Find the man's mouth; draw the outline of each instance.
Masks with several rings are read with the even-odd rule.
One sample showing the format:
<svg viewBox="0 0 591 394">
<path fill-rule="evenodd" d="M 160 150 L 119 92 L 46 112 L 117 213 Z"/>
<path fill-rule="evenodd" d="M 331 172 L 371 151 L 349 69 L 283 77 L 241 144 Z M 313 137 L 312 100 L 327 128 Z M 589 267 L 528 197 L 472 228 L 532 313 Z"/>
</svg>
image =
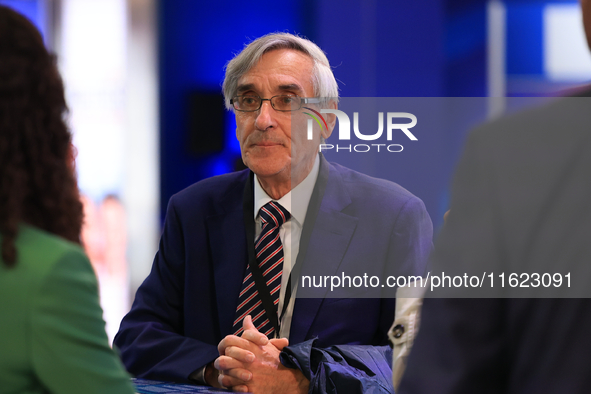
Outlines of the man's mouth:
<svg viewBox="0 0 591 394">
<path fill-rule="evenodd" d="M 261 147 L 268 147 L 277 146 L 281 145 L 281 143 L 269 141 L 263 141 L 253 144 L 253 145 Z"/>
</svg>

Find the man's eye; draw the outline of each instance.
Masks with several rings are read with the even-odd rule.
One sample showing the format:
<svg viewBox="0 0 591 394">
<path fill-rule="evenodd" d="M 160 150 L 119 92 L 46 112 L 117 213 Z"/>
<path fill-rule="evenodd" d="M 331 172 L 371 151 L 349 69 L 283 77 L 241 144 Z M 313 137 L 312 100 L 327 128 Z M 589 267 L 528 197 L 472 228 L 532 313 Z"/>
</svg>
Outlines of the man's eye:
<svg viewBox="0 0 591 394">
<path fill-rule="evenodd" d="M 288 105 L 292 103 L 294 101 L 294 97 L 292 96 L 281 96 L 280 99 L 281 99 L 281 103 L 284 104 Z"/>
<path fill-rule="evenodd" d="M 251 105 L 255 105 L 257 102 L 258 101 L 256 97 L 246 96 L 244 97 L 242 97 L 242 104 L 245 105 L 249 106 Z"/>
</svg>

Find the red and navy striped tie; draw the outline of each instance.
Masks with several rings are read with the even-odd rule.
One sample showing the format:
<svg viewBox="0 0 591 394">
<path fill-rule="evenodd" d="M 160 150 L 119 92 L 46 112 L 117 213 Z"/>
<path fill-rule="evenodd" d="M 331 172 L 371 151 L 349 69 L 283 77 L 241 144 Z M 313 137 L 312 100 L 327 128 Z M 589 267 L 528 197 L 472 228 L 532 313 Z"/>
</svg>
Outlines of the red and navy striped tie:
<svg viewBox="0 0 591 394">
<path fill-rule="evenodd" d="M 262 231 L 255 245 L 256 260 L 261 271 L 274 304 L 276 314 L 280 291 L 284 257 L 283 247 L 279 235 L 280 226 L 290 219 L 290 213 L 278 203 L 271 201 L 262 207 L 259 212 L 262 223 Z M 274 327 L 267 317 L 249 267 L 248 265 L 240 294 L 233 327 L 234 335 L 239 335 L 243 332 L 242 323 L 247 314 L 252 316 L 253 323 L 256 328 L 270 338 L 274 336 Z"/>
</svg>

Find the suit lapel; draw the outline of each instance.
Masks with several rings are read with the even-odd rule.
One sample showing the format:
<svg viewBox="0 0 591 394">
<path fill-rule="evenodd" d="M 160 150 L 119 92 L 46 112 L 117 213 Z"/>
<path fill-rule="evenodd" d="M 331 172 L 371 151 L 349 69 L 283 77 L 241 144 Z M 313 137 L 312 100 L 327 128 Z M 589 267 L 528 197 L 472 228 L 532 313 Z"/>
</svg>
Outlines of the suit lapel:
<svg viewBox="0 0 591 394">
<path fill-rule="evenodd" d="M 301 272 L 293 272 L 294 280 L 305 273 L 322 272 L 323 275 L 332 275 L 337 271 L 345 254 L 357 224 L 358 219 L 342 212 L 351 202 L 338 169 L 330 164 L 321 156 L 320 172 L 317 187 L 325 183 L 324 191 L 320 190 L 320 201 L 315 210 L 307 213 L 296 265 Z M 209 237 L 209 243 L 212 259 L 218 317 L 221 337 L 229 334 L 233 325 L 238 298 L 248 261 L 247 238 L 244 220 L 243 200 L 244 188 L 249 177 L 245 176 L 243 181 L 220 201 L 220 206 L 226 207 L 218 213 L 207 217 L 206 221 Z M 304 341 L 318 312 L 324 296 L 329 289 L 322 288 L 317 298 L 301 298 L 296 301 L 290 333 L 290 342 L 297 343 Z M 321 262 L 321 269 L 317 268 Z"/>
<path fill-rule="evenodd" d="M 337 168 L 331 165 L 321 155 L 321 166 L 318 183 L 322 181 L 322 176 L 326 177 L 326 188 L 316 215 L 312 212 L 313 219 L 307 214 L 302 235 L 302 241 L 309 239 L 307 245 L 301 245 L 297 260 L 301 268 L 292 278 L 294 282 L 303 275 L 333 275 L 338 269 L 349 245 L 357 224 L 358 219 L 342 212 L 351 202 L 350 196 L 344 187 L 342 178 Z M 326 288 L 315 289 L 315 298 L 299 298 L 295 305 L 290 334 L 290 342 L 297 343 L 304 341 L 318 312 L 324 296 L 329 289 Z M 299 286 L 297 291 L 301 293 Z M 305 235 L 309 233 L 309 238 Z"/>
<path fill-rule="evenodd" d="M 212 258 L 218 318 L 221 338 L 231 333 L 239 294 L 248 260 L 246 231 L 244 226 L 242 202 L 245 181 L 234 189 L 220 202 L 220 206 L 228 208 L 223 212 L 207 217 L 206 221 L 209 235 L 209 246 Z"/>
</svg>

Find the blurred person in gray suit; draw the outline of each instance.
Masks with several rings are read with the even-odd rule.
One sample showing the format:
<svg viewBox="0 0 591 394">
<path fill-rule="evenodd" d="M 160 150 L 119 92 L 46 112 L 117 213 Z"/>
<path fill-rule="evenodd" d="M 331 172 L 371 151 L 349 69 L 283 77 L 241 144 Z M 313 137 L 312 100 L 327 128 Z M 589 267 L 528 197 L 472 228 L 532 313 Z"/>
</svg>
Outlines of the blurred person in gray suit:
<svg viewBox="0 0 591 394">
<path fill-rule="evenodd" d="M 500 285 L 498 273 L 528 273 L 527 285 L 536 287 L 533 273 L 561 273 L 564 282 L 560 288 L 539 286 L 526 293 L 517 288 L 509 289 L 506 281 L 504 292 L 494 293 L 498 298 L 425 298 L 422 311 L 421 326 L 400 385 L 399 394 L 430 393 L 587 393 L 591 391 L 591 340 L 591 301 L 588 294 L 591 281 L 591 101 L 591 89 L 570 98 L 562 98 L 551 104 L 487 124 L 474 131 L 469 137 L 452 186 L 451 213 L 437 241 L 432 261 L 434 271 L 477 268 L 481 272 L 495 272 L 497 290 Z M 591 0 L 581 0 L 587 37 L 591 44 Z M 570 287 L 566 287 L 566 272 L 569 276 Z M 533 294 L 536 298 L 516 298 Z M 544 294 L 550 294 L 549 298 L 540 298 Z"/>
</svg>

